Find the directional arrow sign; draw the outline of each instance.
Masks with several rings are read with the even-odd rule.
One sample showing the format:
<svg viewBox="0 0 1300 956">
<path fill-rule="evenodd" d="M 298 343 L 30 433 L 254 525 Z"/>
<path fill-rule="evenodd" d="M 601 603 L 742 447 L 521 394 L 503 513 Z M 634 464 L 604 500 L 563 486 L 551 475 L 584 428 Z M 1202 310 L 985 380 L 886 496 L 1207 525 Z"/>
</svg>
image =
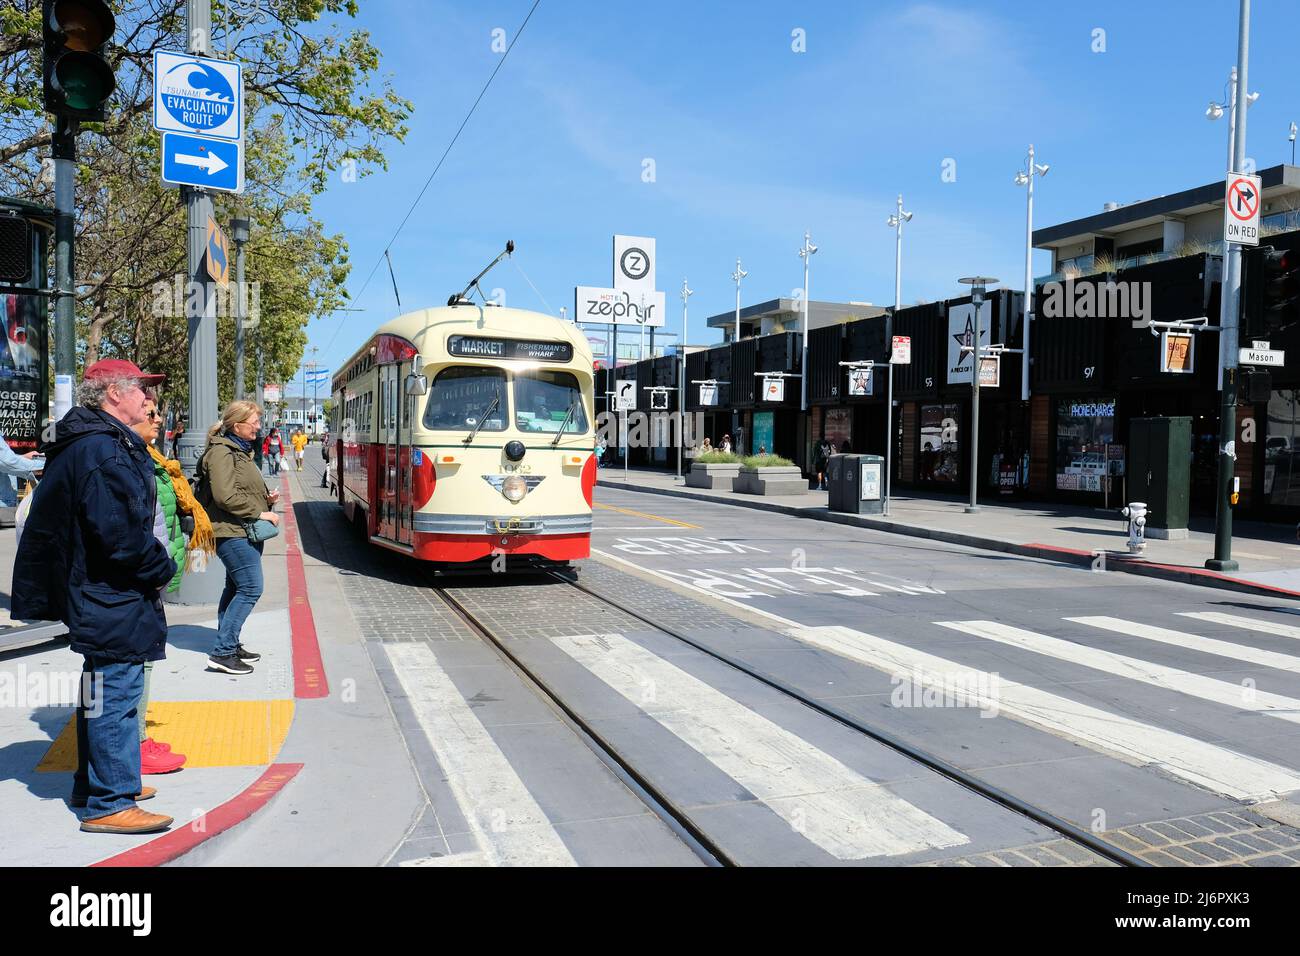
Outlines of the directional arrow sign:
<svg viewBox="0 0 1300 956">
<path fill-rule="evenodd" d="M 176 133 L 164 133 L 162 139 L 162 180 L 168 184 L 198 186 L 219 191 L 242 192 L 244 183 L 244 168 L 242 142 L 221 140 Z"/>
<path fill-rule="evenodd" d="M 1258 246 L 1261 202 L 1261 177 L 1230 173 L 1226 181 L 1224 227 L 1224 241 Z"/>
</svg>

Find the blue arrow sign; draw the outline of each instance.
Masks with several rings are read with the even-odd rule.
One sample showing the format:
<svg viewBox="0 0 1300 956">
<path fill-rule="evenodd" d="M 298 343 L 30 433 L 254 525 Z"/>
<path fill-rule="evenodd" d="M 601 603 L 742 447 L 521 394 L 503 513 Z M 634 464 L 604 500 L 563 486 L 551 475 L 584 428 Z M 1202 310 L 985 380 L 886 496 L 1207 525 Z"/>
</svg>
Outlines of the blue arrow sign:
<svg viewBox="0 0 1300 956">
<path fill-rule="evenodd" d="M 242 192 L 244 172 L 242 142 L 218 140 L 205 137 L 165 132 L 162 138 L 162 180 L 168 184 L 197 186 L 227 192 Z"/>
</svg>

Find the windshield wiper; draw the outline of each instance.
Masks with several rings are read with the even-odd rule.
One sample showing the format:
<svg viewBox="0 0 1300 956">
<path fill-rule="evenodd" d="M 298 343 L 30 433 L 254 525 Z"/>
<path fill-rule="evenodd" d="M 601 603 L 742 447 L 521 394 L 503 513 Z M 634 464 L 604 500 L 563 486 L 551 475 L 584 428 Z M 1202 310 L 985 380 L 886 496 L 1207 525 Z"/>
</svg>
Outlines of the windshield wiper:
<svg viewBox="0 0 1300 956">
<path fill-rule="evenodd" d="M 496 409 L 500 402 L 500 393 L 498 392 L 494 397 L 486 410 L 479 418 L 473 430 L 464 440 L 464 444 L 470 444 L 484 425 L 489 417 Z"/>
<path fill-rule="evenodd" d="M 566 415 L 559 428 L 551 444 L 553 447 L 557 445 L 563 433 L 569 422 L 573 417 L 578 405 L 578 400 L 576 397 L 569 405 Z"/>
</svg>

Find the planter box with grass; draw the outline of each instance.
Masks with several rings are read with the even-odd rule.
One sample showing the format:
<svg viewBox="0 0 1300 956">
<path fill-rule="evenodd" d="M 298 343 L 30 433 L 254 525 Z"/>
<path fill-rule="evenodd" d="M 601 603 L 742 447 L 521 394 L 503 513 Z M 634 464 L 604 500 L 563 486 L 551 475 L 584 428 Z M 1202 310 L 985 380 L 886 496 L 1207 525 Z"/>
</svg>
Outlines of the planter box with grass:
<svg viewBox="0 0 1300 956">
<path fill-rule="evenodd" d="M 808 482 L 803 476 L 800 469 L 789 460 L 773 455 L 746 457 L 741 464 L 739 474 L 735 481 L 734 490 L 740 493 L 768 496 L 807 494 Z"/>
<path fill-rule="evenodd" d="M 715 490 L 732 490 L 741 466 L 740 457 L 733 454 L 721 452 L 708 452 L 696 457 L 685 479 L 686 486 L 690 487 Z"/>
</svg>

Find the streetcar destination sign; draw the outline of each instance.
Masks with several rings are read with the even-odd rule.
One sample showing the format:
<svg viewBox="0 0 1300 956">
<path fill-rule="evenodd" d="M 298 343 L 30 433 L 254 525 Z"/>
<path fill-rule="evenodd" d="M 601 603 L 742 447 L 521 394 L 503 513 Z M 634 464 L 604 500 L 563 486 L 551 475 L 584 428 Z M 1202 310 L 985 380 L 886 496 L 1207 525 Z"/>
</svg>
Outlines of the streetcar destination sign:
<svg viewBox="0 0 1300 956">
<path fill-rule="evenodd" d="M 453 335 L 448 338 L 448 353 L 454 356 L 463 357 L 560 362 L 572 361 L 573 349 L 571 343 L 490 338 L 460 335 Z"/>
</svg>

